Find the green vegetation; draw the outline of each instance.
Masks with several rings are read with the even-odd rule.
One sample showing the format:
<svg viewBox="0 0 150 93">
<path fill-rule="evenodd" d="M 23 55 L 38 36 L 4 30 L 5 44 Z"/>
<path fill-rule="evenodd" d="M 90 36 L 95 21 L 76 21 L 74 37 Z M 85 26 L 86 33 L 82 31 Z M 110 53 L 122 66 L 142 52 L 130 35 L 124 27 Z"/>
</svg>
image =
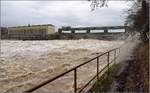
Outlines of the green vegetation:
<svg viewBox="0 0 150 93">
<path fill-rule="evenodd" d="M 96 82 L 89 91 L 90 92 L 95 93 L 104 92 L 108 92 L 111 88 L 114 78 L 120 68 L 120 64 L 114 64 L 110 67 L 109 71 L 109 75 L 107 70 L 106 73 L 105 73 L 100 77 L 98 81 L 96 81 Z"/>
</svg>

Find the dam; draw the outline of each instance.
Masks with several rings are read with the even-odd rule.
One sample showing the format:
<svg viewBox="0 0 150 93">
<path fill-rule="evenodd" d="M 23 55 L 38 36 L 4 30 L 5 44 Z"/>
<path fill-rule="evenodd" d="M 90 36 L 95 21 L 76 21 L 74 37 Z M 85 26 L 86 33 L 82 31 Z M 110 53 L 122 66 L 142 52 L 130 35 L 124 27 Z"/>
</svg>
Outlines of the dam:
<svg viewBox="0 0 150 93">
<path fill-rule="evenodd" d="M 126 33 L 127 26 L 107 26 L 91 27 L 74 27 L 66 26 L 68 27 L 63 27 L 58 29 L 58 32 L 62 38 L 68 38 L 75 39 L 73 38 L 78 39 L 83 38 L 87 39 L 85 38 L 98 39 L 118 39 L 116 38 L 120 37 L 125 33 Z M 113 31 L 111 30 L 121 30 L 119 31 Z M 120 31 L 123 30 L 125 31 Z"/>
</svg>

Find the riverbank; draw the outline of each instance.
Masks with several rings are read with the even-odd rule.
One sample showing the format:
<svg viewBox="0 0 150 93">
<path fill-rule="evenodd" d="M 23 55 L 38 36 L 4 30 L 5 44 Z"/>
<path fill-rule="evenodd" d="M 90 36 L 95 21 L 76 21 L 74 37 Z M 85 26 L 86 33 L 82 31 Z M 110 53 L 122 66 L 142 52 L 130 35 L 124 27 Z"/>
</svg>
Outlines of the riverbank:
<svg viewBox="0 0 150 93">
<path fill-rule="evenodd" d="M 127 60 L 128 65 L 123 71 L 122 73 L 121 73 L 115 78 L 117 83 L 118 83 L 118 87 L 117 85 L 116 91 L 121 92 L 134 92 L 139 93 L 144 92 L 148 93 L 149 91 L 149 43 L 142 43 L 137 46 L 137 47 L 134 51 L 134 55 L 132 60 L 128 61 Z"/>
<path fill-rule="evenodd" d="M 126 56 L 126 59 L 123 60 L 116 65 L 113 65 L 110 69 L 110 74 L 108 78 L 107 72 L 102 75 L 100 79 L 100 81 L 96 82 L 93 87 L 89 90 L 89 93 L 97 93 L 101 92 L 110 93 L 118 93 L 127 92 L 127 93 L 131 92 L 142 93 L 140 92 L 148 93 L 149 91 L 149 43 L 140 43 L 135 47 L 134 47 L 130 54 L 131 55 Z"/>
</svg>

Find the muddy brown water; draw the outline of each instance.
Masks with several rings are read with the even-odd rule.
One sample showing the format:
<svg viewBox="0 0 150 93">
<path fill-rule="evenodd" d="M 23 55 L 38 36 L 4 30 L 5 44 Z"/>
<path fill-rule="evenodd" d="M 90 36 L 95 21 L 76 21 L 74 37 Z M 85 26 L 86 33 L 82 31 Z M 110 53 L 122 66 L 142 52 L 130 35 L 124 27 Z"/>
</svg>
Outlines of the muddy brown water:
<svg viewBox="0 0 150 93">
<path fill-rule="evenodd" d="M 63 72 L 72 68 L 73 67 L 78 65 L 94 57 L 99 53 L 102 53 L 113 48 L 117 47 L 122 44 L 123 44 L 123 41 L 108 41 L 94 40 L 90 40 L 86 39 L 88 40 L 68 40 L 36 41 L 13 41 L 5 40 L 1 41 L 1 45 L 0 78 L 0 93 L 20 93 L 27 89 L 32 87 L 38 84 Z M 51 92 L 52 93 L 58 92 L 61 93 L 67 93 L 73 92 L 73 73 L 71 72 L 57 80 L 35 91 L 35 93 L 49 93 L 50 90 Z M 77 79 L 78 83 L 78 88 L 82 87 L 92 76 L 96 74 L 96 62 L 94 61 L 90 63 L 89 63 L 78 69 L 77 75 L 78 75 Z M 100 60 L 100 68 L 104 67 L 106 64 L 107 57 L 103 56 Z"/>
</svg>

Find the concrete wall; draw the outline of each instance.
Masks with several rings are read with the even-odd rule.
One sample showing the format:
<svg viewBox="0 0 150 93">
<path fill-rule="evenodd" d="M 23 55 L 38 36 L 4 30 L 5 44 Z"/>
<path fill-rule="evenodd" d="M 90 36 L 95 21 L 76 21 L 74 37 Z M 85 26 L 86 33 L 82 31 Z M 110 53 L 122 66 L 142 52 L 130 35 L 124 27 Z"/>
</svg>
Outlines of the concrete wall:
<svg viewBox="0 0 150 93">
<path fill-rule="evenodd" d="M 9 27 L 8 30 L 8 35 L 9 39 L 47 39 L 47 35 L 54 34 L 55 33 L 54 28 L 54 26 L 50 25 L 35 25 L 31 26 L 25 26 L 13 27 Z"/>
<path fill-rule="evenodd" d="M 48 26 L 47 29 L 47 34 L 54 34 L 55 32 L 55 27 L 53 26 Z"/>
</svg>

